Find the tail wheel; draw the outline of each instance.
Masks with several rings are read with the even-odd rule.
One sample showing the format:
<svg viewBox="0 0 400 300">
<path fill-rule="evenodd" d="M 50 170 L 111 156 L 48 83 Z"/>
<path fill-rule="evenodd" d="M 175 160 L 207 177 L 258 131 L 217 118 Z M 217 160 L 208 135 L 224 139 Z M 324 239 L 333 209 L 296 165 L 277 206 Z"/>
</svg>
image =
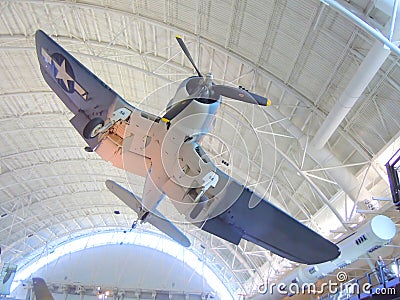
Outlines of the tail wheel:
<svg viewBox="0 0 400 300">
<path fill-rule="evenodd" d="M 137 220 L 135 221 L 134 221 L 131 227 L 131 230 L 136 228 L 138 223 L 138 220 Z"/>
<path fill-rule="evenodd" d="M 85 139 L 91 139 L 97 136 L 99 132 L 99 130 L 103 127 L 104 123 L 103 119 L 96 117 L 88 122 L 83 131 L 83 135 Z"/>
</svg>

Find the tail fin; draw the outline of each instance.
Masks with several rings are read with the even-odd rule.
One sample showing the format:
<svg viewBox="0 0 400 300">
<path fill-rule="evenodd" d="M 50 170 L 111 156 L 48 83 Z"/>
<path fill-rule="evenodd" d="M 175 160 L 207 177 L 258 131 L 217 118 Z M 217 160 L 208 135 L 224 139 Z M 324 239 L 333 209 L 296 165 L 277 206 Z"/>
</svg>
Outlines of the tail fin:
<svg viewBox="0 0 400 300">
<path fill-rule="evenodd" d="M 185 247 L 189 247 L 191 244 L 188 238 L 171 222 L 157 210 L 149 212 L 144 222 L 148 222 L 180 244 Z M 127 190 L 115 182 L 107 179 L 106 184 L 107 188 L 122 201 L 129 207 L 139 214 L 139 213 L 142 208 L 142 202 L 140 198 L 131 192 Z"/>
<path fill-rule="evenodd" d="M 40 278 L 33 278 L 33 289 L 35 294 L 36 300 L 54 300 L 54 299 L 48 288 L 48 287 L 45 282 L 44 279 Z"/>
<path fill-rule="evenodd" d="M 2 265 L 0 259 L 0 295 L 10 295 L 10 288 L 16 273 L 17 267 L 15 264 L 5 263 Z"/>
</svg>

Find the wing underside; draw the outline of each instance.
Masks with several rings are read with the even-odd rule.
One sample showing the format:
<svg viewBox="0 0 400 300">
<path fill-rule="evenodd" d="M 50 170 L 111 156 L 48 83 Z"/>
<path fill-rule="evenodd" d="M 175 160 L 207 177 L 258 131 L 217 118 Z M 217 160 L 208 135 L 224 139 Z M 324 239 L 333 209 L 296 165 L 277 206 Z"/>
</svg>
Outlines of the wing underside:
<svg viewBox="0 0 400 300">
<path fill-rule="evenodd" d="M 203 222 L 196 224 L 206 231 L 218 236 L 235 244 L 238 244 L 242 238 L 252 242 L 281 256 L 297 262 L 308 264 L 315 264 L 335 259 L 340 253 L 337 246 L 304 225 L 252 191 L 218 169 L 216 169 L 219 179 L 217 186 L 208 190 L 206 194 L 210 200 L 216 201 L 219 205 L 214 210 L 219 212 L 215 214 L 210 213 L 213 217 Z M 250 205 L 253 203 L 259 203 L 256 205 Z"/>
<path fill-rule="evenodd" d="M 35 37 L 36 41 L 36 49 L 42 75 L 49 86 L 57 95 L 74 115 L 71 122 L 76 129 L 90 146 L 93 148 L 98 145 L 100 137 L 88 139 L 84 138 L 83 131 L 88 122 L 95 118 L 101 118 L 104 122 L 111 117 L 114 111 L 125 106 L 132 111 L 135 108 L 125 101 L 116 93 L 95 75 L 41 30 L 38 30 Z"/>
</svg>

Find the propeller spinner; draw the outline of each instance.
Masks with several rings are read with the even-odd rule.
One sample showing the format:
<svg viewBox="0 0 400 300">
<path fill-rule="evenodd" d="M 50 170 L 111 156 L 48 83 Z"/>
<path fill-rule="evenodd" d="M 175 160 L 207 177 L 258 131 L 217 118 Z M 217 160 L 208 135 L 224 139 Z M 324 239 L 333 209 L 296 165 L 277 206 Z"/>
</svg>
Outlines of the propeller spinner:
<svg viewBox="0 0 400 300">
<path fill-rule="evenodd" d="M 212 82 L 212 74 L 207 74 L 203 84 L 209 89 L 214 98 L 221 96 L 240 101 L 248 103 L 256 104 L 266 106 L 272 105 L 270 99 L 261 96 L 250 92 L 242 88 L 238 88 L 230 86 L 224 85 L 217 85 Z M 203 77 L 203 76 L 197 67 L 187 47 L 184 42 L 180 36 L 175 36 L 182 50 L 191 63 L 198 75 L 198 77 Z"/>
</svg>

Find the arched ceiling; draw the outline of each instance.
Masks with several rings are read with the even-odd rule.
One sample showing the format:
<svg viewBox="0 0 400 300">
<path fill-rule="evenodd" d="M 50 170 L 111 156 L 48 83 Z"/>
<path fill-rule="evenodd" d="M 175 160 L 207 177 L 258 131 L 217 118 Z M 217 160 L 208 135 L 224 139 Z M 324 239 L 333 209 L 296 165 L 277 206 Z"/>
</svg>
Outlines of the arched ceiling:
<svg viewBox="0 0 400 300">
<path fill-rule="evenodd" d="M 212 71 L 217 82 L 243 86 L 271 99 L 272 107 L 261 108 L 225 100 L 221 108 L 213 137 L 206 138 L 203 145 L 210 155 L 230 161 L 230 168 L 225 170 L 307 225 L 333 240 L 334 232 L 350 230 L 353 224 L 369 218 L 370 209 L 390 215 L 391 204 L 382 205 L 370 197 L 389 197 L 389 191 L 384 168 L 377 157 L 400 134 L 399 114 L 400 78 L 399 58 L 391 53 L 321 152 L 310 147 L 312 139 L 375 42 L 374 38 L 336 11 L 317 0 L 223 1 L 199 0 L 186 1 L 164 0 L 130 1 L 53 1 L 17 0 L 0 2 L 0 243 L 3 260 L 17 263 L 25 261 L 32 252 L 60 239 L 68 239 L 85 232 L 128 228 L 136 216 L 104 187 L 106 178 L 126 183 L 126 174 L 103 161 L 96 154 L 84 152 L 84 143 L 69 122 L 71 114 L 42 79 L 34 47 L 34 32 L 40 28 L 45 31 L 134 106 L 158 114 L 164 110 L 177 82 L 195 73 L 175 41 L 175 34 L 182 35 L 202 72 Z M 231 290 L 250 294 L 260 281 L 281 274 L 294 265 L 246 241 L 237 247 L 186 224 L 184 228 L 200 252 L 206 247 L 212 261 L 221 269 Z M 381 30 L 388 20 L 374 6 L 375 1 L 350 1 L 344 3 L 357 14 Z M 133 178 L 129 183 L 135 193 L 142 194 L 143 178 Z M 348 178 L 354 185 L 350 189 L 344 181 Z M 341 180 L 340 172 L 349 176 Z M 114 215 L 113 210 L 119 210 L 122 214 Z"/>
</svg>

